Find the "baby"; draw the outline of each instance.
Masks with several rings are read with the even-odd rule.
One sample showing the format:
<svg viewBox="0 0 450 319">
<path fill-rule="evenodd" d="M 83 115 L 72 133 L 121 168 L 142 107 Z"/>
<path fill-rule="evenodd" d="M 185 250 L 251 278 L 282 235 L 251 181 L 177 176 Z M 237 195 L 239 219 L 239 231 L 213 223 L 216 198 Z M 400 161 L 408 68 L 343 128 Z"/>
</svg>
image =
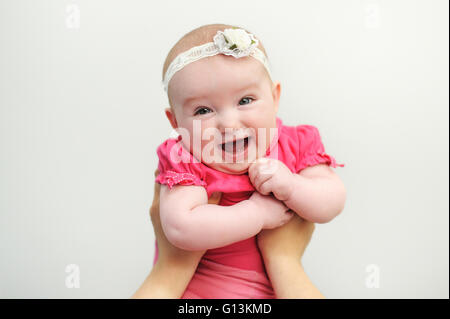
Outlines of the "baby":
<svg viewBox="0 0 450 319">
<path fill-rule="evenodd" d="M 285 126 L 277 116 L 281 89 L 280 83 L 272 81 L 266 53 L 260 41 L 252 34 L 243 29 L 227 25 L 207 25 L 187 33 L 169 52 L 163 71 L 163 83 L 168 95 L 170 106 L 165 112 L 172 127 L 180 133 L 179 138 L 167 140 L 156 149 L 159 159 L 157 183 L 161 184 L 160 199 L 160 215 L 162 227 L 167 238 L 173 245 L 186 250 L 197 251 L 206 250 L 182 298 L 275 298 L 256 240 L 256 235 L 265 229 L 273 229 L 288 222 L 294 213 L 313 223 L 327 223 L 343 210 L 346 192 L 342 182 L 329 166 L 342 166 L 326 153 L 317 128 L 311 125 Z M 222 193 L 219 204 L 208 204 L 208 199 L 215 193 Z"/>
</svg>

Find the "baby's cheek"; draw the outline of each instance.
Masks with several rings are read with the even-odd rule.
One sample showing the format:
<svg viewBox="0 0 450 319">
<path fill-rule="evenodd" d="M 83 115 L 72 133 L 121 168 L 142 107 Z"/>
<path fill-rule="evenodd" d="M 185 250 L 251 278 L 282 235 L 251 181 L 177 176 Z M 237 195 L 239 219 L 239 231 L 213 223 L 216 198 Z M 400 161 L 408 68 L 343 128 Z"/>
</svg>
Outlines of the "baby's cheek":
<svg viewBox="0 0 450 319">
<path fill-rule="evenodd" d="M 266 152 L 269 148 L 273 139 L 275 138 L 277 132 L 277 128 L 271 128 L 261 124 L 261 129 L 255 129 L 256 133 L 256 139 L 258 151 L 258 158 L 266 156 Z M 277 154 L 273 154 L 271 155 L 275 155 Z"/>
<path fill-rule="evenodd" d="M 202 154 L 202 162 L 207 163 L 211 163 L 216 162 L 217 159 L 219 155 L 218 152 L 215 142 L 212 140 L 209 141 L 203 141 L 201 145 L 200 150 L 201 151 L 197 151 Z"/>
</svg>

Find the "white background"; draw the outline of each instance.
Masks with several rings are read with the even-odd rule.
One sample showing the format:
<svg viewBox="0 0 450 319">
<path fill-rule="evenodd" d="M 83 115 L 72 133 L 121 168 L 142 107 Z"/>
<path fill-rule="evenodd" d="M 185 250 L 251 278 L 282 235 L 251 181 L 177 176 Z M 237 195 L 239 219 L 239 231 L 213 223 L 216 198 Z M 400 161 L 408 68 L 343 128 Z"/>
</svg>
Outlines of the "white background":
<svg viewBox="0 0 450 319">
<path fill-rule="evenodd" d="M 148 214 L 153 195 L 154 171 L 157 165 L 156 147 L 169 136 L 170 126 L 162 111 L 168 103 L 160 82 L 163 62 L 172 45 L 184 34 L 203 24 L 224 23 L 245 27 L 261 39 L 267 50 L 274 76 L 283 85 L 279 115 L 286 125 L 312 124 L 318 127 L 327 152 L 347 166 L 335 169 L 347 186 L 348 196 L 344 212 L 331 223 L 318 226 L 304 258 L 305 269 L 319 289 L 329 298 L 449 298 L 448 97 L 448 1 L 376 0 L 242 1 L 156 1 L 0 0 L 0 298 L 129 298 L 151 269 L 154 250 L 154 237 Z M 80 270 L 80 288 L 66 288 L 66 265 L 77 264 Z M 379 288 L 369 288 L 365 282 L 375 274 L 368 265 L 374 265 L 379 272 Z"/>
</svg>

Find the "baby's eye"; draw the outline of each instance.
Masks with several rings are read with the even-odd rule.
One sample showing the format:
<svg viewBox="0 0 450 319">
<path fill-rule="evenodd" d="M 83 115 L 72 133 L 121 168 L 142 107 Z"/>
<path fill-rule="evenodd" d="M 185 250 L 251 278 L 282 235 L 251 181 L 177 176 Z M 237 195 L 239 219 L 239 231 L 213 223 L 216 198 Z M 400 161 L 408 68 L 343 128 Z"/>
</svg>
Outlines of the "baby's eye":
<svg viewBox="0 0 450 319">
<path fill-rule="evenodd" d="M 194 114 L 195 115 L 201 115 L 209 113 L 211 110 L 209 108 L 205 107 L 200 107 L 202 108 L 197 109 Z"/>
<path fill-rule="evenodd" d="M 239 103 L 239 105 L 244 105 L 249 104 L 252 100 L 253 102 L 253 98 L 249 97 L 245 97 L 241 99 Z M 240 103 L 243 101 L 244 101 L 244 103 Z M 247 101 L 249 102 L 246 102 Z"/>
</svg>

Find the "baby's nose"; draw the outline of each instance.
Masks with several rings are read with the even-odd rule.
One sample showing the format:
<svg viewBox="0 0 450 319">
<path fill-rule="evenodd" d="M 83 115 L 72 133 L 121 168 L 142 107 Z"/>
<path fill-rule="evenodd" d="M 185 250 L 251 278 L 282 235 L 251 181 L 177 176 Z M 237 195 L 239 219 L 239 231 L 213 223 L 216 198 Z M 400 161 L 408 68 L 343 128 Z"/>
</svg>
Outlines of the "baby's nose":
<svg viewBox="0 0 450 319">
<path fill-rule="evenodd" d="M 242 125 L 240 117 L 237 111 L 233 110 L 229 110 L 220 114 L 218 121 L 218 127 L 221 133 L 224 134 L 228 131 L 233 130 L 238 130 L 242 128 Z"/>
</svg>

